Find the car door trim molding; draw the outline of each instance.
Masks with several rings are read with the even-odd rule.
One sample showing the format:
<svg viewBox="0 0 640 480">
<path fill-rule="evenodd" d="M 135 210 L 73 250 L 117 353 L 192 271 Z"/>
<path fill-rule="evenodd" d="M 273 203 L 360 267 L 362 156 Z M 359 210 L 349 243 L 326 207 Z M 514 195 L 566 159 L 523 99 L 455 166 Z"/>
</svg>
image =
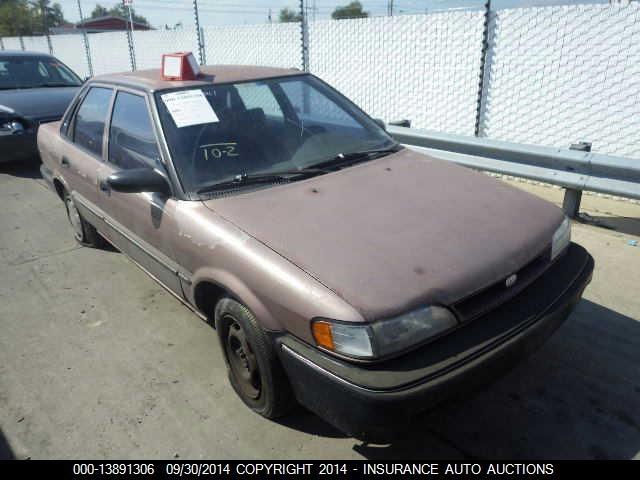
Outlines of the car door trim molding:
<svg viewBox="0 0 640 480">
<path fill-rule="evenodd" d="M 180 265 L 168 257 L 157 249 L 138 237 L 108 215 L 102 210 L 77 192 L 73 192 L 72 197 L 95 216 L 102 220 L 105 224 L 124 237 L 124 238 L 186 283 L 192 285 L 192 275 Z"/>
</svg>

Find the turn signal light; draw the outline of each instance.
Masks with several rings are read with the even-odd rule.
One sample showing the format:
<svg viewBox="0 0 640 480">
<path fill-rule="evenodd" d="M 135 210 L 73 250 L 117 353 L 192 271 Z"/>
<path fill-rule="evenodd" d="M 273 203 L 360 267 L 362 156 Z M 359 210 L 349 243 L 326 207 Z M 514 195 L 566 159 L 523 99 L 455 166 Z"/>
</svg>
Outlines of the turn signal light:
<svg viewBox="0 0 640 480">
<path fill-rule="evenodd" d="M 320 321 L 314 321 L 312 328 L 312 332 L 315 340 L 318 346 L 321 346 L 329 350 L 334 351 L 335 349 L 332 332 L 331 326 L 328 322 Z"/>
</svg>

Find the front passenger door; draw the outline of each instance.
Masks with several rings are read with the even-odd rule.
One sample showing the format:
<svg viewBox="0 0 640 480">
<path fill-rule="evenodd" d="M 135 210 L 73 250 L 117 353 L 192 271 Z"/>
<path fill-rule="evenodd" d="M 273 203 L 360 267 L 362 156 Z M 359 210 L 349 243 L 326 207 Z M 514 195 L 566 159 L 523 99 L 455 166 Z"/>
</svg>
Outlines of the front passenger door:
<svg viewBox="0 0 640 480">
<path fill-rule="evenodd" d="M 107 153 L 107 160 L 99 173 L 99 188 L 100 206 L 104 213 L 107 226 L 106 237 L 157 280 L 176 294 L 182 297 L 181 285 L 178 277 L 179 267 L 174 260 L 173 245 L 177 236 L 177 230 L 175 218 L 175 201 L 166 195 L 155 193 L 122 193 L 111 190 L 106 181 L 108 176 L 120 170 L 147 167 L 154 168 L 167 175 L 161 162 L 158 145 L 150 115 L 146 97 L 142 94 L 121 90 L 116 94 L 109 126 Z"/>
</svg>

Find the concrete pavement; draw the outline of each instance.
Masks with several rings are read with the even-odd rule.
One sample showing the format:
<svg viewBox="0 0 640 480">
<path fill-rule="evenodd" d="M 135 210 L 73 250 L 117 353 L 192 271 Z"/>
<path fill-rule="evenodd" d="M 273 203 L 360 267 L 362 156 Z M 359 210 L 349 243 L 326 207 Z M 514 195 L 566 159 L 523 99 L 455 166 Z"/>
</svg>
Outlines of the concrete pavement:
<svg viewBox="0 0 640 480">
<path fill-rule="evenodd" d="M 46 188 L 35 167 L 0 166 L 0 457 L 33 458 L 240 458 L 337 459 L 360 458 L 640 458 L 640 248 L 627 245 L 628 239 L 640 239 L 640 206 L 636 204 L 609 205 L 607 199 L 592 198 L 586 210 L 617 226 L 618 230 L 575 223 L 572 237 L 591 252 L 597 261 L 593 281 L 572 317 L 542 349 L 497 382 L 468 398 L 440 408 L 421 419 L 403 441 L 392 445 L 367 445 L 342 435 L 323 421 L 302 409 L 281 422 L 271 422 L 252 413 L 241 403 L 228 384 L 215 332 L 117 251 L 82 248 L 75 243 L 61 202 Z M 556 201 L 560 193 L 552 189 L 517 183 L 521 187 Z"/>
</svg>

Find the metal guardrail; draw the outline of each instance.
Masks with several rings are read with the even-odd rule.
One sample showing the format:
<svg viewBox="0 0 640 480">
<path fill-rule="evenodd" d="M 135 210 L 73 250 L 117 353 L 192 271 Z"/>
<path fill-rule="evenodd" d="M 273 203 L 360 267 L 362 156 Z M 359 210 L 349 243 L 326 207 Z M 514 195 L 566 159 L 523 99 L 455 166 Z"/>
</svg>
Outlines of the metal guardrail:
<svg viewBox="0 0 640 480">
<path fill-rule="evenodd" d="M 395 139 L 409 147 L 435 157 L 476 169 L 525 178 L 557 185 L 566 188 L 563 205 L 565 212 L 574 219 L 578 214 L 582 191 L 586 190 L 640 200 L 640 160 L 590 153 L 588 144 L 579 144 L 572 147 L 579 149 L 565 149 L 519 144 L 489 139 L 464 136 L 388 125 L 387 130 Z"/>
</svg>

